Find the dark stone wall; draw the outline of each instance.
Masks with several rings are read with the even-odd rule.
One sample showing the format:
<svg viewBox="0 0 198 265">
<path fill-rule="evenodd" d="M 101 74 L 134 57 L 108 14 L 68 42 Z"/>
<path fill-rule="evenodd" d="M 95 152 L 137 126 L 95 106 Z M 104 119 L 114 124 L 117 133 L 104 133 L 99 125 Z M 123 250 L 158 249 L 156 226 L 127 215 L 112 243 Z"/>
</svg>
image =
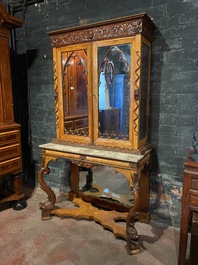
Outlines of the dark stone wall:
<svg viewBox="0 0 198 265">
<path fill-rule="evenodd" d="M 153 40 L 151 86 L 149 139 L 155 148 L 153 171 L 151 178 L 151 208 L 154 215 L 169 222 L 179 223 L 182 181 L 183 177 L 183 162 L 192 144 L 192 135 L 198 128 L 198 36 L 197 32 L 198 16 L 198 2 L 194 0 L 169 0 L 165 1 L 159 0 L 141 0 L 137 1 L 129 0 L 122 1 L 118 0 L 103 0 L 97 1 L 87 0 L 83 1 L 69 0 L 53 0 L 28 7 L 24 11 L 25 18 L 23 28 L 16 30 L 17 54 L 26 54 L 28 63 L 32 55 L 31 63 L 28 68 L 29 117 L 30 121 L 33 160 L 36 164 L 36 172 L 41 161 L 41 155 L 38 145 L 51 141 L 55 136 L 55 115 L 54 106 L 52 50 L 50 46 L 50 38 L 46 32 L 104 20 L 144 12 L 151 16 L 157 28 Z M 67 185 L 64 174 L 64 168 L 68 169 L 68 163 L 61 161 L 52 165 L 48 180 L 51 186 L 61 189 L 63 183 Z M 22 18 L 23 14 L 21 10 L 14 15 Z"/>
</svg>

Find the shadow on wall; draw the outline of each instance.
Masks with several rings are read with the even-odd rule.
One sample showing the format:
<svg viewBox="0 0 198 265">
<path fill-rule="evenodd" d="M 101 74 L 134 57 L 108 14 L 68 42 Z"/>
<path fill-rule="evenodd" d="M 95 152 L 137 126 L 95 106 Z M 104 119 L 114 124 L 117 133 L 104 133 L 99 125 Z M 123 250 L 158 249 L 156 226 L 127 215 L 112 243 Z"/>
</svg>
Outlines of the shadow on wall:
<svg viewBox="0 0 198 265">
<path fill-rule="evenodd" d="M 152 52 L 151 73 L 151 84 L 150 103 L 149 126 L 149 142 L 153 144 L 154 148 L 152 166 L 154 172 L 160 173 L 158 158 L 157 152 L 159 144 L 159 136 L 160 114 L 160 107 L 161 89 L 162 81 L 161 81 L 163 62 L 164 64 L 164 53 L 170 50 L 166 42 L 161 34 L 158 30 L 156 30 L 154 35 L 153 36 Z"/>
<path fill-rule="evenodd" d="M 182 187 L 172 180 L 171 179 L 168 175 L 163 175 L 151 172 L 150 177 L 150 205 L 151 219 L 159 221 L 167 224 L 172 226 L 176 226 L 179 227 L 180 225 L 181 201 L 182 199 Z"/>
<path fill-rule="evenodd" d="M 162 172 L 160 170 L 158 156 L 158 149 L 160 144 L 159 137 L 160 119 L 160 115 L 162 112 L 161 100 L 162 94 L 162 73 L 164 61 L 164 54 L 171 50 L 161 34 L 158 30 L 156 30 L 153 41 L 152 56 L 151 79 L 150 111 L 149 119 L 149 142 L 153 144 L 154 148 L 152 160 L 152 171 L 150 177 L 150 208 L 152 219 L 158 220 L 166 223 L 166 224 L 179 226 L 180 220 L 180 204 L 181 192 L 176 183 L 175 187 L 172 179 L 171 181 L 171 176 L 161 175 Z"/>
</svg>

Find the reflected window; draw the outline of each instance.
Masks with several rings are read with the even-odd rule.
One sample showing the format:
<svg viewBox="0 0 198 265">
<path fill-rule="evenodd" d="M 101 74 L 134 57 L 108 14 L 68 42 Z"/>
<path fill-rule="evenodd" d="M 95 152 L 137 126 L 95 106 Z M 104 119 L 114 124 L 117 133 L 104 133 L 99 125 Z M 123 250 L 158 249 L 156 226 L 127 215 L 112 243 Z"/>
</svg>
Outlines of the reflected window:
<svg viewBox="0 0 198 265">
<path fill-rule="evenodd" d="M 131 44 L 124 44 L 120 45 L 99 47 L 98 50 L 98 62 L 99 76 L 98 75 L 99 86 L 99 137 L 114 139 L 124 140 L 128 140 L 129 128 L 129 111 L 130 85 L 129 87 L 130 79 L 129 73 L 130 71 L 130 56 Z"/>
<path fill-rule="evenodd" d="M 65 133 L 68 134 L 82 135 L 87 136 L 88 132 L 88 104 L 87 93 L 88 79 L 87 74 L 88 76 L 87 67 L 87 54 L 86 50 L 77 50 L 73 51 L 67 51 L 62 53 L 62 60 L 63 92 L 63 101 L 65 129 Z"/>
</svg>

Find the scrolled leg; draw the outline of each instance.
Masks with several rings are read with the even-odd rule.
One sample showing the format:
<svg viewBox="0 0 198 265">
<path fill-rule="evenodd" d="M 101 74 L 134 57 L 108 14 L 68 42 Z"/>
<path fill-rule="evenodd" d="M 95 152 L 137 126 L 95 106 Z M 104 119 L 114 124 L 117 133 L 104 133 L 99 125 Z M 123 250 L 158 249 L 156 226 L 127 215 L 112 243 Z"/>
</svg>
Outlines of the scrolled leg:
<svg viewBox="0 0 198 265">
<path fill-rule="evenodd" d="M 130 255 L 139 253 L 141 251 L 139 247 L 139 236 L 135 227 L 134 228 L 135 222 L 133 221 L 128 221 L 127 219 L 126 228 L 127 243 L 126 248 L 127 250 Z M 133 219 L 135 219 L 136 213 L 134 217 Z"/>
<path fill-rule="evenodd" d="M 39 171 L 38 178 L 38 179 L 41 189 L 46 192 L 48 196 L 48 200 L 43 203 L 42 201 L 39 206 L 42 211 L 42 220 L 52 219 L 51 218 L 51 211 L 54 206 L 56 201 L 56 197 L 54 192 L 52 190 L 46 183 L 43 178 L 43 174 L 48 174 L 50 173 L 50 169 L 48 167 L 44 167 Z"/>
<path fill-rule="evenodd" d="M 131 188 L 134 195 L 134 205 L 129 212 L 129 214 L 126 221 L 126 231 L 127 243 L 126 248 L 128 252 L 130 255 L 139 253 L 141 251 L 139 247 L 139 236 L 134 226 L 135 226 L 135 219 L 136 219 L 138 215 L 139 205 L 139 179 L 137 174 L 134 174 L 132 180 L 133 185 Z"/>
</svg>

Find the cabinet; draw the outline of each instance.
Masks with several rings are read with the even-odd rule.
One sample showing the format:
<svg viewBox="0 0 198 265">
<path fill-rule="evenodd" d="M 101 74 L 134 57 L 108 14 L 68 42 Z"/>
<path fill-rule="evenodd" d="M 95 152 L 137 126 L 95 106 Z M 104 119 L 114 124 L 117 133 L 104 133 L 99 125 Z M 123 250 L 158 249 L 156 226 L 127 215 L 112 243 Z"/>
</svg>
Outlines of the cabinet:
<svg viewBox="0 0 198 265">
<path fill-rule="evenodd" d="M 11 75 L 10 56 L 10 29 L 18 27 L 22 25 L 22 21 L 15 17 L 9 15 L 0 3 L 0 184 L 4 176 L 8 174 L 13 174 L 13 182 L 14 194 L 10 194 L 2 199 L 0 199 L 0 202 L 2 202 L 21 199 L 24 195 L 20 193 L 20 187 L 22 183 L 21 177 L 15 175 L 22 172 L 21 144 L 20 135 L 20 125 L 14 122 L 14 116 L 13 108 L 12 87 Z"/>
<path fill-rule="evenodd" d="M 49 33 L 53 49 L 55 84 L 56 124 L 57 140 L 68 142 L 90 144 L 99 147 L 105 147 L 125 149 L 142 153 L 146 145 L 148 145 L 148 119 L 149 109 L 150 75 L 151 45 L 150 36 L 155 27 L 153 23 L 145 13 L 140 15 L 128 17 L 96 24 L 88 25 L 70 29 L 61 30 Z M 113 119 L 111 123 L 113 131 L 103 132 L 100 126 L 101 122 L 100 112 L 115 108 L 119 108 L 119 120 L 114 122 L 119 122 L 119 128 L 115 133 Z M 83 126 L 79 126 L 80 122 Z"/>
<path fill-rule="evenodd" d="M 151 45 L 151 36 L 155 28 L 154 24 L 147 14 L 139 14 L 131 16 L 108 21 L 61 30 L 48 33 L 51 38 L 51 44 L 53 48 L 54 80 L 55 109 L 56 117 L 56 138 L 52 142 L 41 145 L 43 161 L 38 177 L 40 185 L 48 196 L 48 201 L 40 204 L 43 220 L 51 218 L 52 214 L 67 216 L 91 218 L 112 230 L 116 236 L 120 236 L 127 240 L 127 249 L 130 254 L 139 253 L 138 235 L 134 225 L 134 220 L 149 221 L 148 207 L 149 199 L 149 170 L 151 162 L 152 145 L 148 143 L 148 126 L 150 79 Z M 90 170 L 98 165 L 112 167 L 116 171 L 122 173 L 127 180 L 134 197 L 134 207 L 124 207 L 126 213 L 117 212 L 117 216 L 112 216 L 112 223 L 107 217 L 108 213 L 101 213 L 99 208 L 90 212 L 93 206 L 85 206 L 85 201 L 90 204 L 93 200 L 105 209 L 109 207 L 113 210 L 113 203 L 94 196 L 89 197 L 79 190 L 79 171 L 83 168 Z M 56 160 L 60 158 L 69 159 L 71 166 L 71 191 L 68 197 L 83 208 L 79 211 L 66 209 L 55 210 L 56 195 L 44 181 L 43 174 L 50 174 L 49 166 L 50 160 Z M 115 220 L 126 220 L 126 230 L 118 227 Z M 119 210 L 124 208 L 116 203 L 115 209 Z"/>
<path fill-rule="evenodd" d="M 189 153 L 184 164 L 184 173 L 182 197 L 181 221 L 180 228 L 179 252 L 178 259 L 178 265 L 184 265 L 185 263 L 187 245 L 189 228 L 191 217 L 192 219 L 193 212 L 198 212 L 198 162 L 194 161 L 193 156 L 196 152 L 192 149 Z"/>
</svg>

